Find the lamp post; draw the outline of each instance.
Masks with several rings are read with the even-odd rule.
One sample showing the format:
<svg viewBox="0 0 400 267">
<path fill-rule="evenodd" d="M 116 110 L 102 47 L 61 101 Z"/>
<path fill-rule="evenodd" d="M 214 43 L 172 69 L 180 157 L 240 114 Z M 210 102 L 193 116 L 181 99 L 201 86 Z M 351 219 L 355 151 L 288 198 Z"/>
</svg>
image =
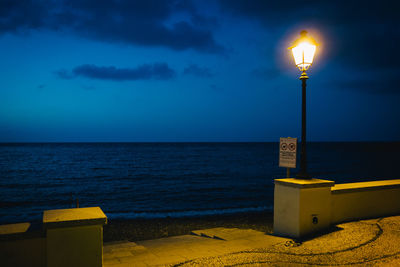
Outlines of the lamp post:
<svg viewBox="0 0 400 267">
<path fill-rule="evenodd" d="M 299 78 L 302 83 L 302 131 L 301 140 L 300 163 L 300 171 L 297 175 L 297 178 L 304 179 L 311 179 L 311 176 L 307 172 L 307 164 L 306 141 L 306 82 L 309 77 L 307 76 L 306 72 L 312 64 L 317 45 L 314 39 L 307 36 L 307 31 L 300 31 L 300 38 L 297 39 L 292 46 L 288 48 L 292 51 L 294 59 L 296 65 L 302 73 Z"/>
</svg>

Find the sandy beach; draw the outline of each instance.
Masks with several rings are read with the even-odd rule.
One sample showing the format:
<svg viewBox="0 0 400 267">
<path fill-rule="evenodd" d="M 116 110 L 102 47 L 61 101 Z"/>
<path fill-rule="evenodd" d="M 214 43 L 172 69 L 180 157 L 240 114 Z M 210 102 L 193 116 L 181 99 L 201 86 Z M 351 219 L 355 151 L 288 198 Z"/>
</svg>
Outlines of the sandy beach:
<svg viewBox="0 0 400 267">
<path fill-rule="evenodd" d="M 194 230 L 204 229 L 218 227 L 249 229 L 261 231 L 267 233 L 272 233 L 273 215 L 271 212 L 249 212 L 245 213 L 240 213 L 219 215 L 177 218 L 145 219 L 109 219 L 103 230 L 104 238 L 104 242 L 107 242 L 123 240 L 136 241 L 154 239 L 165 237 L 189 234 Z"/>
</svg>

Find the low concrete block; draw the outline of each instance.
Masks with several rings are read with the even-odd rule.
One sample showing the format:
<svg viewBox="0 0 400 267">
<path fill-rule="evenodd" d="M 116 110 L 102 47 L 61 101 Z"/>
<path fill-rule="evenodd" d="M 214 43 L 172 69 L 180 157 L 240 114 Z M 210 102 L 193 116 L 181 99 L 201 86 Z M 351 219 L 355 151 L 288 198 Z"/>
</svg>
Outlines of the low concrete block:
<svg viewBox="0 0 400 267">
<path fill-rule="evenodd" d="M 314 179 L 306 180 L 290 178 L 284 179 L 275 179 L 274 206 L 274 234 L 282 236 L 297 238 L 302 237 L 308 234 L 322 230 L 330 226 L 331 212 L 331 192 L 330 188 L 334 185 L 333 181 Z"/>
<path fill-rule="evenodd" d="M 0 225 L 0 266 L 5 267 L 25 266 L 36 267 L 46 266 L 46 241 L 43 233 L 40 228 L 35 227 L 30 223 L 26 223 L 11 224 L 5 225 Z"/>
<path fill-rule="evenodd" d="M 92 225 L 90 226 L 68 227 L 48 229 L 46 241 L 47 249 L 47 267 L 78 266 L 102 266 L 102 249 L 103 245 L 102 230 L 102 225 Z"/>
<path fill-rule="evenodd" d="M 47 236 L 46 241 L 47 253 L 46 258 L 48 267 L 86 266 L 102 266 L 103 242 L 103 225 L 107 222 L 107 218 L 99 207 L 85 208 L 70 209 L 54 210 L 44 211 L 43 224 L 46 230 Z"/>
</svg>

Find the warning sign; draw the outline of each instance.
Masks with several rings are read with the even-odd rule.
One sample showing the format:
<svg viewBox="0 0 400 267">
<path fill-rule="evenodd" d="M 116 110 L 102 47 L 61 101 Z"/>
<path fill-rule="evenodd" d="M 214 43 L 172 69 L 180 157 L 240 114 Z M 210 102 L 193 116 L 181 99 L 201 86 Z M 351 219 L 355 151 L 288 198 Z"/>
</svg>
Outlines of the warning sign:
<svg viewBox="0 0 400 267">
<path fill-rule="evenodd" d="M 293 138 L 287 137 L 289 138 L 280 138 L 280 142 L 279 161 L 279 167 L 294 168 L 296 168 L 296 162 L 297 142 L 297 138 Z"/>
</svg>

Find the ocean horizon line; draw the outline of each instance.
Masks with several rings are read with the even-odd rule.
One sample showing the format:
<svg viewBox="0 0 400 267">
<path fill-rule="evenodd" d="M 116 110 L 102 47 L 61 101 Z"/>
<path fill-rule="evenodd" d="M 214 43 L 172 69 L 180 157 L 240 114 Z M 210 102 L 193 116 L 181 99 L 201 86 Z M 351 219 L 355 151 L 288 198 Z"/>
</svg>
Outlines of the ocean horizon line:
<svg viewBox="0 0 400 267">
<path fill-rule="evenodd" d="M 44 141 L 14 142 L 0 142 L 0 145 L 17 144 L 219 144 L 223 143 L 230 144 L 248 144 L 255 143 L 253 144 L 268 143 L 279 143 L 279 140 L 275 141 Z M 396 140 L 390 141 L 384 140 L 356 141 L 308 141 L 307 139 L 307 143 L 400 143 L 400 140 Z M 300 142 L 302 140 L 297 140 Z"/>
</svg>

